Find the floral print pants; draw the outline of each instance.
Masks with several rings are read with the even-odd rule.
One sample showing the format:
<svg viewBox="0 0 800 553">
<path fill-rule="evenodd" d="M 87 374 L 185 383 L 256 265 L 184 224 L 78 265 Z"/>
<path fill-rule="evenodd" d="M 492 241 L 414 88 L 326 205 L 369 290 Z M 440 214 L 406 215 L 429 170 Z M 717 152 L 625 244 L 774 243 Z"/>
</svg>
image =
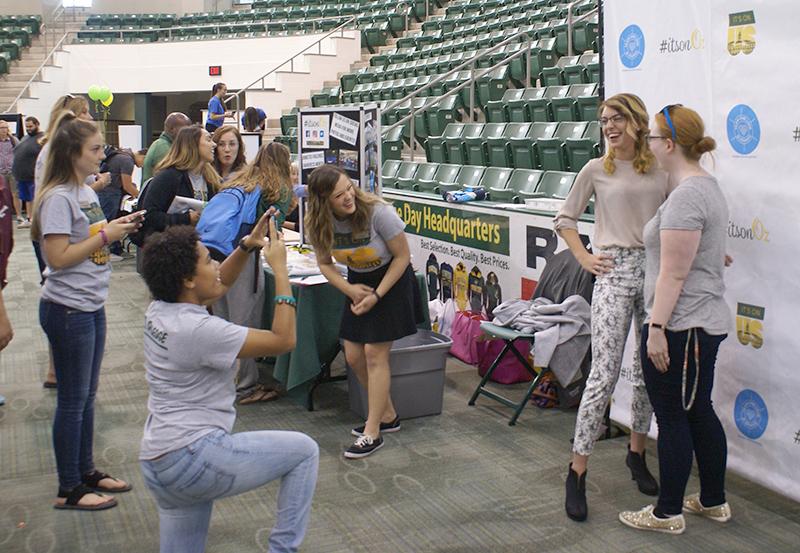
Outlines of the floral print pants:
<svg viewBox="0 0 800 553">
<path fill-rule="evenodd" d="M 611 272 L 597 277 L 593 290 L 591 319 L 592 337 L 592 365 L 581 400 L 575 428 L 573 451 L 580 455 L 590 455 L 598 437 L 604 413 L 619 378 L 623 354 L 632 319 L 635 319 L 636 344 L 637 348 L 633 356 L 633 368 L 630 378 L 633 388 L 631 428 L 633 432 L 646 433 L 650 425 L 652 410 L 644 383 L 638 349 L 640 333 L 645 316 L 643 290 L 645 259 L 645 251 L 641 248 L 621 248 L 613 247 L 598 251 L 613 256 L 614 267 Z"/>
</svg>

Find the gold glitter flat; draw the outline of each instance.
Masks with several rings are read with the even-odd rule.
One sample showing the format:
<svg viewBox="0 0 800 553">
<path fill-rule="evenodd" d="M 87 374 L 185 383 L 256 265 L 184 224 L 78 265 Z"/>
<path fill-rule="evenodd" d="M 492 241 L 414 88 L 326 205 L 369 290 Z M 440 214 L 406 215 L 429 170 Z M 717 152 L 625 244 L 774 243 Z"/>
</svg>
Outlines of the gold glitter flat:
<svg viewBox="0 0 800 553">
<path fill-rule="evenodd" d="M 702 505 L 699 498 L 699 494 L 692 494 L 684 498 L 683 507 L 683 511 L 694 514 L 699 515 L 718 522 L 726 522 L 730 520 L 732 515 L 730 507 L 727 502 L 717 506 L 707 508 Z"/>
<path fill-rule="evenodd" d="M 662 519 L 657 517 L 653 514 L 654 508 L 653 504 L 648 506 L 639 511 L 624 511 L 619 514 L 619 521 L 632 528 L 672 534 L 682 534 L 685 530 L 685 521 L 683 515 L 681 514 Z"/>
</svg>

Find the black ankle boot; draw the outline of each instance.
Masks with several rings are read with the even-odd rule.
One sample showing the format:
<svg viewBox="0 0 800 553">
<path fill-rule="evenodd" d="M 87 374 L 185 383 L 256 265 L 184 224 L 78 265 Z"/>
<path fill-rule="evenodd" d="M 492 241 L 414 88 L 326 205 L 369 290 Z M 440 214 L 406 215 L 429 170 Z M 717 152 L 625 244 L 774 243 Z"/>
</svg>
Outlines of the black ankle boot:
<svg viewBox="0 0 800 553">
<path fill-rule="evenodd" d="M 659 487 L 658 483 L 646 466 L 645 451 L 640 454 L 631 451 L 629 444 L 626 464 L 631 471 L 632 479 L 636 481 L 639 491 L 645 495 L 656 496 L 659 494 Z"/>
<path fill-rule="evenodd" d="M 566 481 L 566 492 L 565 509 L 568 517 L 573 520 L 578 521 L 585 521 L 587 517 L 588 511 L 585 492 L 585 487 L 586 471 L 579 476 L 572 468 L 572 464 L 570 462 L 568 475 Z"/>
</svg>

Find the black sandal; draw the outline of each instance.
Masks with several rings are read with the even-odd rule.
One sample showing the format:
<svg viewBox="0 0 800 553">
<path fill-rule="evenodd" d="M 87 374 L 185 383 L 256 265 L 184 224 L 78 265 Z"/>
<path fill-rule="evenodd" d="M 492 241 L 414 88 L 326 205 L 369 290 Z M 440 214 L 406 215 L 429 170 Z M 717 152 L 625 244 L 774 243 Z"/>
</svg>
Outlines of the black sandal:
<svg viewBox="0 0 800 553">
<path fill-rule="evenodd" d="M 116 506 L 118 502 L 113 498 L 108 498 L 108 500 L 100 504 L 94 505 L 80 505 L 79 502 L 81 498 L 88 494 L 95 494 L 96 492 L 84 484 L 80 484 L 71 490 L 66 492 L 59 488 L 58 498 L 66 498 L 65 504 L 56 503 L 54 506 L 55 509 L 61 509 L 93 511 L 105 510 Z"/>
<path fill-rule="evenodd" d="M 129 484 L 123 488 L 110 488 L 99 486 L 100 481 L 106 478 L 122 482 L 120 480 L 105 473 L 96 470 L 94 471 L 83 475 L 82 480 L 85 485 L 95 491 L 107 493 L 120 493 L 130 491 L 133 487 Z"/>
</svg>

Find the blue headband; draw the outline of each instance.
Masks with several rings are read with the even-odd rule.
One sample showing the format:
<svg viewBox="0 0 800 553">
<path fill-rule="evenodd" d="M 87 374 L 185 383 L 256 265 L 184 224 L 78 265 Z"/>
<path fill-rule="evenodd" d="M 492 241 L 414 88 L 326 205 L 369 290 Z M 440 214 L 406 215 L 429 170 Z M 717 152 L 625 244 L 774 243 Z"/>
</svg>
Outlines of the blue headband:
<svg viewBox="0 0 800 553">
<path fill-rule="evenodd" d="M 674 106 L 667 106 L 661 110 L 664 115 L 672 136 L 672 140 L 677 143 L 676 130 L 673 124 L 669 114 L 669 108 Z"/>
</svg>

